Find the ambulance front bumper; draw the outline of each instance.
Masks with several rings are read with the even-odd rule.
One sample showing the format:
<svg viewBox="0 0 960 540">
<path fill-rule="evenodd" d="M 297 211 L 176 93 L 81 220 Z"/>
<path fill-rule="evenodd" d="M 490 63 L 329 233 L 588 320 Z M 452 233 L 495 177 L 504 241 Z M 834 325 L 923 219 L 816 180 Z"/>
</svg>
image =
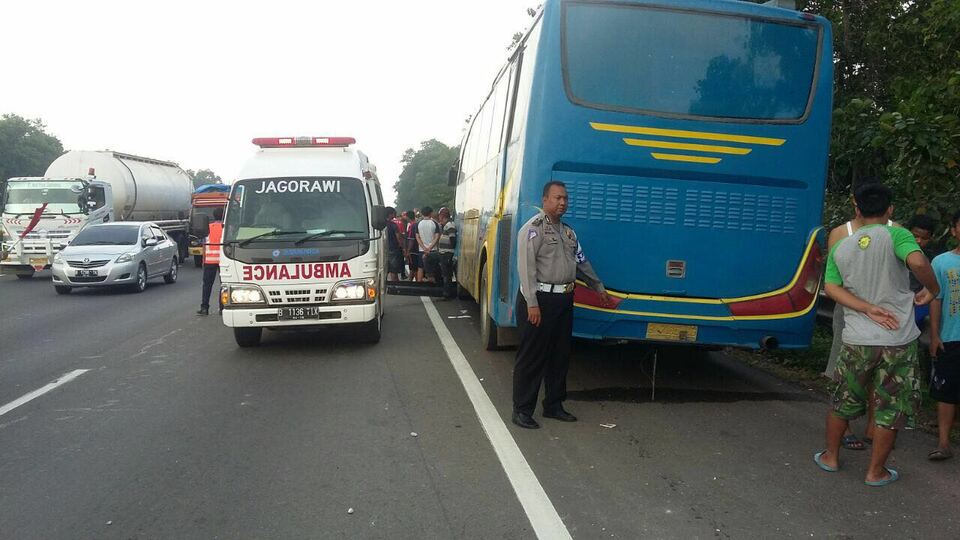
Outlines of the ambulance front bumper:
<svg viewBox="0 0 960 540">
<path fill-rule="evenodd" d="M 254 307 L 228 306 L 221 310 L 224 326 L 231 327 L 291 328 L 338 324 L 364 323 L 374 319 L 377 313 L 377 302 L 372 303 L 338 305 L 333 303 L 286 306 L 258 306 Z"/>
</svg>

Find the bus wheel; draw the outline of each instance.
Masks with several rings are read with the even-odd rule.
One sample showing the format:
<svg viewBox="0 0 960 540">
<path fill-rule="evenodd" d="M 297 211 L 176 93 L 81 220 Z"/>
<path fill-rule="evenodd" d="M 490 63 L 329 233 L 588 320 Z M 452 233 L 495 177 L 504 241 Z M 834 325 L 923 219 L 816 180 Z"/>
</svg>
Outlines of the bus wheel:
<svg viewBox="0 0 960 540">
<path fill-rule="evenodd" d="M 262 337 L 262 328 L 252 328 L 234 327 L 234 334 L 237 345 L 243 348 L 250 347 L 254 347 L 259 345 Z"/>
<path fill-rule="evenodd" d="M 466 289 L 457 282 L 457 298 L 461 300 L 468 300 L 472 299 L 472 297 L 467 289 Z"/>
<path fill-rule="evenodd" d="M 490 315 L 489 302 L 490 294 L 486 268 L 486 264 L 481 269 L 481 284 L 479 294 L 480 313 L 481 323 L 481 343 L 485 350 L 493 351 L 499 349 L 498 344 L 498 328 L 495 322 Z"/>
</svg>

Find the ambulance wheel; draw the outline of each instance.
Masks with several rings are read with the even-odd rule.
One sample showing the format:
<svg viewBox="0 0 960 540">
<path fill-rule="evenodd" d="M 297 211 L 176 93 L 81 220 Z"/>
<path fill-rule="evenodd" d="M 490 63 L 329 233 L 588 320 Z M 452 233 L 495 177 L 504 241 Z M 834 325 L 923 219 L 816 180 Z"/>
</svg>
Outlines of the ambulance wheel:
<svg viewBox="0 0 960 540">
<path fill-rule="evenodd" d="M 481 280 L 479 296 L 481 327 L 481 343 L 485 350 L 492 351 L 499 349 L 498 342 L 498 328 L 490 313 L 489 302 L 490 294 L 486 268 L 485 263 L 481 268 Z"/>
<path fill-rule="evenodd" d="M 57 294 L 61 295 L 65 295 L 70 293 L 72 290 L 72 288 L 68 286 L 63 286 L 55 285 L 54 287 Z"/>
<path fill-rule="evenodd" d="M 373 319 L 360 325 L 360 340 L 365 343 L 375 344 L 379 342 L 381 338 L 381 326 L 382 316 L 377 316 Z"/>
<path fill-rule="evenodd" d="M 202 255 L 194 255 L 193 258 L 193 263 L 195 267 L 200 268 L 203 266 L 203 259 Z"/>
<path fill-rule="evenodd" d="M 177 281 L 178 273 L 178 269 L 179 265 L 177 256 L 171 262 L 170 270 L 164 277 L 164 282 L 167 284 L 173 284 Z"/>
<path fill-rule="evenodd" d="M 234 334 L 237 345 L 243 348 L 250 347 L 255 347 L 260 344 L 262 335 L 262 328 L 242 328 L 236 327 L 234 330 Z"/>
</svg>

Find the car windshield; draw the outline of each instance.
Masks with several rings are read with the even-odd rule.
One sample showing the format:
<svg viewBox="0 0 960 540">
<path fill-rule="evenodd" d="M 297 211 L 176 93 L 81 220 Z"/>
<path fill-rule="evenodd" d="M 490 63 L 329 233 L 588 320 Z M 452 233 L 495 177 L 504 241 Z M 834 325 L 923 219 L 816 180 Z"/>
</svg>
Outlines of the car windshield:
<svg viewBox="0 0 960 540">
<path fill-rule="evenodd" d="M 135 226 L 121 226 L 109 225 L 107 226 L 95 226 L 87 227 L 78 234 L 70 244 L 72 246 L 107 245 L 133 245 L 137 244 L 139 237 L 139 227 Z"/>
<path fill-rule="evenodd" d="M 83 184 L 78 181 L 12 181 L 8 183 L 3 212 L 10 214 L 31 214 L 47 202 L 45 213 L 55 213 L 76 214 L 81 213 L 79 198 L 83 191 Z"/>
<path fill-rule="evenodd" d="M 254 242 L 294 242 L 313 234 L 318 241 L 327 238 L 361 239 L 368 237 L 367 201 L 361 181 L 353 178 L 277 178 L 273 179 L 242 180 L 236 183 L 231 196 L 225 224 L 225 241 L 250 240 Z"/>
<path fill-rule="evenodd" d="M 806 111 L 813 84 L 820 36 L 818 26 L 810 24 L 781 23 L 744 17 L 622 5 L 604 5 L 593 3 L 569 3 L 565 13 L 564 70 L 569 93 L 583 105 L 626 111 L 647 111 L 683 115 L 768 120 L 787 120 L 801 118 Z"/>
</svg>

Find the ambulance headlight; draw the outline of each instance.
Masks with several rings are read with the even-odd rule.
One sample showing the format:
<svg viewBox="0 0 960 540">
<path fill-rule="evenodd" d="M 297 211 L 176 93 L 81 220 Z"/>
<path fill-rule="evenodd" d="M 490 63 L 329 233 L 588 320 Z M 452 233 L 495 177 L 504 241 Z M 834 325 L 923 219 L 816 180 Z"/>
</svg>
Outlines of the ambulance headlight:
<svg viewBox="0 0 960 540">
<path fill-rule="evenodd" d="M 330 299 L 335 302 L 364 301 L 375 301 L 377 294 L 376 283 L 374 279 L 362 279 L 358 280 L 343 281 L 336 284 L 331 292 Z"/>
<path fill-rule="evenodd" d="M 250 286 L 232 286 L 229 291 L 229 304 L 261 304 L 265 303 L 264 295 L 259 288 Z"/>
</svg>

